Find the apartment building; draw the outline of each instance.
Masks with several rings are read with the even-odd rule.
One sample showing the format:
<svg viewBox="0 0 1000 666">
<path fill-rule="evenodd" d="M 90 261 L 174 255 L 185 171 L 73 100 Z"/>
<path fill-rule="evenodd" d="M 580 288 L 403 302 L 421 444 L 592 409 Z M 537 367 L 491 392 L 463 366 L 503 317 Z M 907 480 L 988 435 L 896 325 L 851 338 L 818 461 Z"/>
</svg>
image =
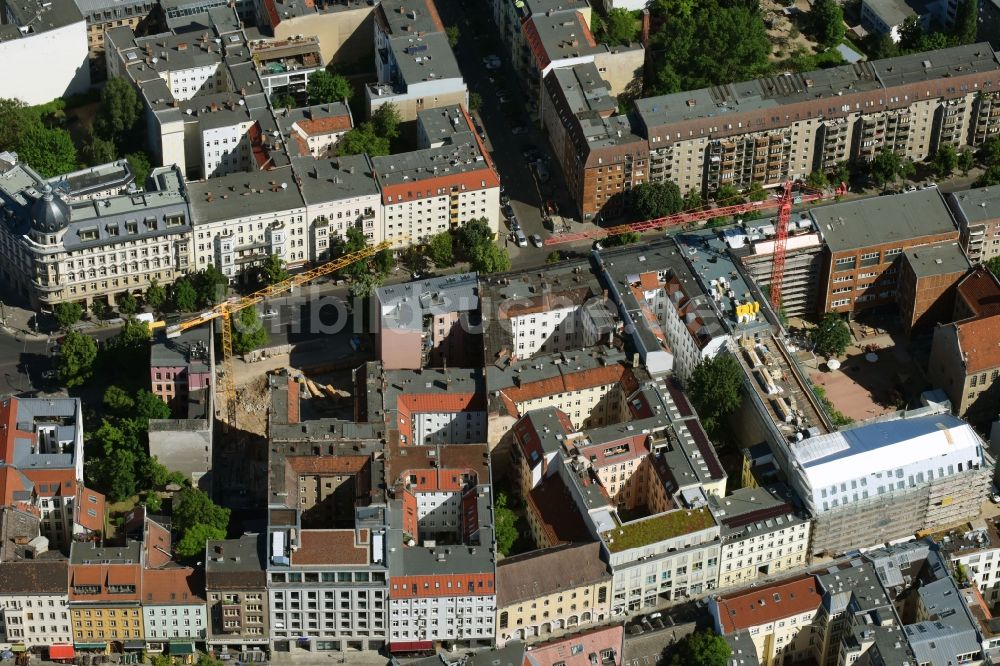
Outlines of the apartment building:
<svg viewBox="0 0 1000 666">
<path fill-rule="evenodd" d="M 106 0 L 76 0 L 76 5 L 84 17 L 86 24 L 89 55 L 92 68 L 98 72 L 103 73 L 105 62 L 104 42 L 106 30 L 116 27 L 125 26 L 134 30 L 142 21 L 148 17 L 156 4 L 148 0 L 129 0 L 125 2 L 110 2 Z M 95 76 L 96 80 L 103 77 Z"/>
<path fill-rule="evenodd" d="M 69 573 L 69 602 L 73 631 L 73 642 L 77 650 L 89 650 L 101 652 L 118 651 L 141 651 L 146 648 L 141 605 L 142 554 L 143 544 L 136 541 L 129 541 L 126 546 L 100 547 L 91 542 L 73 542 L 70 552 Z"/>
<path fill-rule="evenodd" d="M 434 234 L 454 229 L 473 219 L 485 219 L 495 235 L 500 230 L 499 177 L 477 134 L 467 113 L 462 106 L 449 106 L 442 110 L 436 109 L 419 115 L 418 122 L 422 123 L 435 121 L 445 114 L 456 121 L 456 132 L 437 148 L 424 148 L 402 154 L 370 158 L 382 198 L 385 238 L 398 247 L 424 241 Z"/>
<path fill-rule="evenodd" d="M 734 309 L 750 305 L 746 320 L 756 320 L 759 306 L 747 291 L 738 293 L 717 281 L 712 284 L 712 295 L 697 280 L 673 238 L 638 247 L 599 251 L 599 270 L 611 298 L 618 308 L 620 320 L 630 323 L 627 330 L 647 369 L 654 376 L 672 371 L 684 382 L 702 359 L 714 357 L 730 341 L 730 334 L 723 325 L 713 301 L 731 301 Z"/>
<path fill-rule="evenodd" d="M 97 165 L 48 179 L 53 188 L 61 192 L 65 200 L 70 203 L 83 200 L 103 199 L 132 192 L 136 189 L 145 187 L 146 183 L 136 183 L 134 173 L 127 159 L 122 159 L 107 164 Z"/>
<path fill-rule="evenodd" d="M 255 11 L 257 26 L 261 32 L 279 41 L 293 39 L 299 36 L 318 39 L 323 62 L 332 65 L 348 65 L 370 56 L 373 14 L 373 5 L 351 0 L 339 0 L 317 3 L 299 0 L 245 0 Z"/>
<path fill-rule="evenodd" d="M 212 264 L 232 281 L 247 267 L 259 265 L 270 255 L 278 255 L 289 267 L 302 266 L 308 259 L 308 244 L 309 237 L 305 203 L 295 181 L 295 175 L 289 166 L 265 171 L 240 173 L 189 184 L 188 189 L 195 223 L 191 233 L 192 267 L 199 270 Z"/>
<path fill-rule="evenodd" d="M 67 201 L 63 194 L 10 154 L 4 154 L 0 159 L 0 199 L 13 215 L 14 224 L 5 226 L 0 242 L 0 250 L 5 260 L 0 272 L 14 290 L 40 309 L 47 309 L 60 302 L 81 302 L 88 305 L 97 298 L 113 304 L 117 295 L 144 290 L 154 278 L 162 284 L 169 284 L 188 269 L 190 214 L 186 190 L 179 172 L 171 168 L 155 169 L 145 192 L 94 200 Z"/>
<path fill-rule="evenodd" d="M 861 26 L 868 31 L 886 34 L 896 43 L 900 42 L 903 25 L 910 19 L 915 20 L 924 32 L 938 26 L 950 29 L 954 24 L 958 8 L 962 4 L 961 0 L 940 0 L 936 1 L 910 0 L 863 0 L 861 4 Z"/>
<path fill-rule="evenodd" d="M 484 647 L 494 644 L 497 614 L 496 561 L 493 531 L 493 505 L 487 447 L 482 444 L 445 444 L 418 446 L 405 444 L 393 427 L 387 431 L 389 445 L 386 483 L 393 489 L 389 507 L 390 524 L 387 536 L 389 551 L 389 650 L 394 653 L 433 649 L 434 643 L 445 642 L 464 648 Z"/>
<path fill-rule="evenodd" d="M 74 538 L 102 534 L 104 530 L 105 499 L 103 495 L 83 486 L 83 428 L 81 403 L 77 398 L 39 399 L 9 397 L 0 402 L 0 422 L 6 424 L 3 437 L 0 441 L 0 458 L 6 463 L 0 470 L 0 503 L 6 506 L 16 506 L 37 516 L 40 522 L 40 533 L 54 549 L 67 551 Z"/>
<path fill-rule="evenodd" d="M 68 578 L 68 562 L 64 559 L 28 559 L 37 554 L 42 557 L 56 553 L 39 553 L 33 546 L 31 552 L 16 554 L 0 563 L 0 641 L 31 650 L 37 650 L 54 645 L 72 645 L 73 639 L 69 614 L 67 586 Z"/>
<path fill-rule="evenodd" d="M 993 341 L 1000 330 L 1000 316 L 994 315 L 970 318 L 947 324 L 939 324 L 935 329 L 928 369 L 931 380 L 935 386 L 944 390 L 951 401 L 954 413 L 976 424 L 986 424 L 994 419 L 1000 402 L 1000 385 L 993 387 L 1000 375 L 1000 356 Z"/>
<path fill-rule="evenodd" d="M 384 241 L 383 208 L 378 185 L 369 158 L 364 155 L 320 159 L 306 156 L 292 158 L 292 169 L 296 176 L 296 181 L 306 205 L 306 216 L 309 226 L 309 256 L 312 263 L 322 263 L 330 259 L 330 248 L 346 236 L 347 229 L 354 227 L 361 230 L 370 245 Z"/>
<path fill-rule="evenodd" d="M 566 351 L 575 351 L 599 345 L 609 345 L 618 328 L 615 308 L 608 300 L 604 289 L 587 260 L 573 260 L 547 266 L 544 271 L 521 271 L 492 276 L 481 284 L 485 360 L 502 368 L 509 362 Z"/>
<path fill-rule="evenodd" d="M 477 273 L 471 272 L 382 287 L 376 290 L 374 296 L 378 312 L 375 333 L 379 359 L 386 370 L 407 369 L 417 370 L 423 367 L 473 367 L 483 365 L 475 335 L 479 329 L 479 281 Z"/>
<path fill-rule="evenodd" d="M 207 606 L 206 627 L 206 647 L 217 658 L 237 659 L 242 662 L 263 662 L 267 658 L 270 639 L 266 565 L 266 537 L 261 534 L 245 534 L 237 539 L 207 541 L 206 545 L 205 582 Z"/>
<path fill-rule="evenodd" d="M 154 569 L 145 568 L 142 573 L 142 600 L 143 626 L 147 652 L 181 656 L 196 654 L 196 644 L 203 644 L 207 635 L 207 613 L 203 573 L 190 567 L 177 566 Z"/>
<path fill-rule="evenodd" d="M 355 126 L 348 105 L 339 102 L 323 105 L 318 105 L 294 109 L 284 109 L 276 112 L 276 117 L 280 131 L 285 140 L 289 152 L 295 156 L 311 156 L 317 159 L 332 157 L 333 150 L 340 138 Z"/>
<path fill-rule="evenodd" d="M 748 631 L 761 664 L 783 663 L 787 659 L 792 662 L 810 660 L 814 655 L 810 640 L 812 633 L 809 629 L 815 619 L 822 600 L 822 594 L 813 575 L 805 575 L 768 586 L 711 598 L 707 604 L 717 633 L 727 635 L 744 631 Z"/>
<path fill-rule="evenodd" d="M 595 542 L 580 544 L 570 544 L 505 558 L 499 561 L 496 568 L 497 600 L 496 644 L 500 647 L 513 640 L 547 640 L 555 632 L 576 631 L 589 625 L 603 623 L 610 617 L 610 597 L 612 577 L 601 557 L 600 545 Z"/>
<path fill-rule="evenodd" d="M 948 241 L 931 245 L 906 248 L 899 263 L 897 295 L 900 318 L 907 333 L 931 330 L 938 323 L 947 320 L 954 309 L 956 286 L 967 274 L 971 266 L 966 254 L 957 241 Z"/>
<path fill-rule="evenodd" d="M 722 546 L 720 561 L 719 588 L 748 585 L 760 577 L 768 577 L 783 571 L 789 571 L 803 567 L 809 560 L 810 525 L 807 514 L 795 508 L 791 491 L 787 486 L 776 485 L 763 488 L 741 488 L 724 497 L 709 496 L 709 506 L 720 526 Z"/>
<path fill-rule="evenodd" d="M 38 105 L 71 95 L 84 93 L 89 89 L 91 81 L 88 57 L 88 41 L 86 21 L 74 0 L 10 0 L 3 5 L 2 20 L 3 28 L 0 34 L 0 97 L 20 99 L 29 105 Z"/>
<path fill-rule="evenodd" d="M 618 103 L 608 82 L 602 78 L 597 65 L 592 61 L 570 67 L 551 69 L 542 82 L 540 115 L 551 144 L 564 173 L 568 186 L 582 220 L 600 219 L 604 216 L 615 217 L 628 209 L 630 189 L 649 180 L 649 145 L 646 139 L 634 132 L 627 116 L 618 114 Z"/>
<path fill-rule="evenodd" d="M 269 98 L 276 93 L 301 97 L 305 94 L 309 77 L 312 73 L 325 69 L 318 37 L 297 35 L 287 40 L 254 40 L 249 43 L 264 89 Z"/>
<path fill-rule="evenodd" d="M 1000 546 L 1000 541 L 993 539 L 998 536 L 996 524 L 989 520 L 976 524 L 976 528 L 956 537 L 952 537 L 949 543 L 940 544 L 942 553 L 948 560 L 955 573 L 953 575 L 960 580 L 966 580 L 975 587 L 988 607 L 994 607 L 1000 600 Z"/>
<path fill-rule="evenodd" d="M 819 313 L 832 312 L 847 314 L 866 309 L 890 306 L 895 307 L 900 297 L 900 270 L 902 253 L 910 248 L 959 241 L 959 232 L 941 193 L 935 188 L 895 195 L 834 204 L 813 209 L 809 212 L 826 246 L 819 301 Z M 906 300 L 916 303 L 932 301 L 939 288 L 935 280 L 925 280 L 915 286 L 923 287 Z M 878 225 L 870 224 L 873 219 L 881 220 Z M 956 257 L 950 264 L 962 263 Z M 915 309 L 909 320 L 918 315 Z"/>
<path fill-rule="evenodd" d="M 628 362 L 625 354 L 612 350 L 596 349 L 574 353 L 563 352 L 512 362 L 505 368 L 487 367 L 488 386 L 496 409 L 514 420 L 537 410 L 552 408 L 559 409 L 576 429 L 591 428 L 619 422 L 626 409 L 626 400 L 648 376 L 642 368 Z"/>
<path fill-rule="evenodd" d="M 416 120 L 422 110 L 459 105 L 468 107 L 468 89 L 464 81 L 433 0 L 387 0 L 378 3 L 374 10 L 374 34 L 376 82 L 365 86 L 365 97 L 369 116 L 384 104 L 394 104 L 403 122 Z"/>
<path fill-rule="evenodd" d="M 212 375 L 211 327 L 198 327 L 189 330 L 176 337 L 168 338 L 164 332 L 160 332 L 150 346 L 150 377 L 152 392 L 168 404 L 186 405 L 190 392 L 208 389 L 212 384 Z"/>
<path fill-rule="evenodd" d="M 975 264 L 983 263 L 1000 254 L 1000 197 L 995 188 L 979 188 L 950 193 L 946 196 L 947 203 L 958 225 L 960 232 L 960 241 L 971 262 Z"/>
</svg>

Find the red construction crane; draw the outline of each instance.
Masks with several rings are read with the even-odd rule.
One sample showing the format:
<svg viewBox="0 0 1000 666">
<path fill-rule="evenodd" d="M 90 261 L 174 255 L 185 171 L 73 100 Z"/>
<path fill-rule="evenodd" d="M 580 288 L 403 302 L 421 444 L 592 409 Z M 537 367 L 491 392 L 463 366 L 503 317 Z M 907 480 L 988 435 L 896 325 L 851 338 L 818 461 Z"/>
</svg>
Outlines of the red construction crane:
<svg viewBox="0 0 1000 666">
<path fill-rule="evenodd" d="M 771 279 L 769 288 L 770 292 L 770 299 L 773 310 L 777 313 L 781 308 L 782 283 L 786 254 L 787 235 L 793 201 L 792 196 L 792 182 L 787 182 L 783 187 L 782 195 L 779 200 L 779 210 L 776 227 L 776 237 L 773 254 Z"/>
<path fill-rule="evenodd" d="M 754 201 L 716 207 L 704 206 L 663 217 L 606 228 L 595 228 L 583 231 L 555 234 L 543 241 L 547 246 L 575 242 L 587 239 L 597 240 L 609 236 L 629 232 L 641 233 L 705 221 L 717 217 L 736 216 L 753 212 L 780 209 L 787 194 L 781 196 L 769 198 L 761 201 Z M 835 193 L 813 190 L 799 184 L 802 193 L 792 198 L 792 203 L 806 203 L 832 197 Z M 792 193 L 792 182 L 785 183 L 783 192 Z"/>
</svg>

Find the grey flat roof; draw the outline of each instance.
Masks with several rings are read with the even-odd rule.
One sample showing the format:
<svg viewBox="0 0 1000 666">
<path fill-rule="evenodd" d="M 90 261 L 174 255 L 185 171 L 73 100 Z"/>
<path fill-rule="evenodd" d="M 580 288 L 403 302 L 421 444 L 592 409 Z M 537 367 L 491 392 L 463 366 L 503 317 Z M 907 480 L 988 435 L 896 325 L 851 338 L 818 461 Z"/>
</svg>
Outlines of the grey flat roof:
<svg viewBox="0 0 1000 666">
<path fill-rule="evenodd" d="M 423 36 L 410 35 L 395 37 L 390 40 L 390 48 L 397 64 L 402 81 L 409 85 L 426 81 L 446 79 L 461 79 L 462 76 L 445 32 L 424 33 Z"/>
<path fill-rule="evenodd" d="M 90 542 L 72 542 L 70 552 L 70 564 L 100 564 L 107 560 L 109 564 L 140 564 L 142 553 L 143 545 L 140 541 L 129 540 L 126 546 L 116 546 L 98 547 L 96 543 Z"/>
<path fill-rule="evenodd" d="M 556 11 L 532 14 L 530 20 L 538 34 L 543 50 L 550 61 L 575 58 L 607 51 L 607 45 L 596 43 L 580 10 L 573 9 L 566 11 Z"/>
<path fill-rule="evenodd" d="M 239 582 L 253 582 L 257 578 L 262 587 L 265 579 L 264 573 L 265 547 L 263 536 L 259 534 L 244 534 L 239 539 L 211 540 L 207 542 L 208 559 L 204 562 L 208 585 L 213 587 L 217 585 L 230 587 L 224 583 Z M 230 579 L 230 574 L 240 574 L 242 573 L 259 574 L 242 580 L 235 576 Z M 221 553 L 217 552 L 218 547 L 222 549 Z"/>
<path fill-rule="evenodd" d="M 903 251 L 905 258 L 918 277 L 923 277 L 952 274 L 969 270 L 971 264 L 957 241 L 951 241 L 935 244 L 908 248 Z"/>
<path fill-rule="evenodd" d="M 569 106 L 569 110 L 576 114 L 586 111 L 592 111 L 602 113 L 612 113 L 618 109 L 617 99 L 611 95 L 609 85 L 601 76 L 594 62 L 587 62 L 570 67 L 554 69 L 549 75 L 555 77 Z"/>
<path fill-rule="evenodd" d="M 765 78 L 636 100 L 636 110 L 647 130 L 687 120 L 718 116 L 723 123 L 726 113 L 752 111 L 823 98 L 834 98 L 841 95 L 887 88 L 954 75 L 963 75 L 1000 69 L 997 58 L 987 43 L 980 43 L 868 62 L 862 62 L 826 69 L 788 75 L 776 74 Z"/>
<path fill-rule="evenodd" d="M 470 140 L 468 134 L 472 129 L 458 105 L 449 105 L 445 106 L 423 109 L 417 113 L 417 122 L 427 136 L 432 142 L 439 140 L 446 140 L 452 142 Z"/>
<path fill-rule="evenodd" d="M 470 173 L 490 169 L 472 132 L 454 134 L 455 143 L 435 148 L 427 148 L 394 155 L 372 157 L 373 167 L 378 179 L 383 186 L 417 182 L 421 180 L 440 177 L 449 174 Z"/>
<path fill-rule="evenodd" d="M 380 19 L 384 24 L 390 35 L 397 36 L 420 33 L 443 32 L 443 26 L 432 0 L 382 0 L 379 4 L 377 10 Z"/>
<path fill-rule="evenodd" d="M 55 177 L 48 180 L 54 186 L 61 186 L 71 194 L 77 196 L 89 194 L 111 188 L 126 186 L 134 180 L 134 175 L 128 161 L 123 158 L 114 162 L 91 167 Z"/>
<path fill-rule="evenodd" d="M 380 306 L 381 324 L 383 328 L 422 330 L 424 316 L 454 312 L 465 312 L 478 310 L 479 300 L 478 273 L 474 272 L 438 277 L 396 285 L 385 286 L 376 290 L 376 299 Z"/>
<path fill-rule="evenodd" d="M 200 326 L 188 330 L 176 337 L 167 337 L 164 332 L 158 335 L 150 346 L 150 365 L 159 367 L 170 366 L 183 366 L 204 372 L 208 372 L 208 348 L 212 344 L 211 335 L 211 326 Z"/>
<path fill-rule="evenodd" d="M 986 187 L 949 193 L 947 197 L 949 205 L 956 214 L 965 218 L 969 224 L 974 224 L 990 220 L 1000 218 L 1000 187 Z"/>
<path fill-rule="evenodd" d="M 724 497 L 709 496 L 709 506 L 719 523 L 723 539 L 740 539 L 758 536 L 800 524 L 808 521 L 798 515 L 792 503 L 793 497 L 791 488 L 782 484 L 777 484 L 767 487 L 741 488 Z"/>
<path fill-rule="evenodd" d="M 200 126 L 204 129 L 220 128 L 250 122 L 250 112 L 241 96 L 235 93 L 226 92 L 207 95 L 199 95 L 189 100 L 178 102 L 177 107 L 187 116 L 197 118 Z"/>
<path fill-rule="evenodd" d="M 316 159 L 310 156 L 293 157 L 291 161 L 293 170 L 301 177 L 301 190 L 305 201 L 310 205 L 322 202 L 380 193 L 370 164 L 366 155 L 356 155 L 332 158 Z"/>
<path fill-rule="evenodd" d="M 870 247 L 940 234 L 955 230 L 955 224 L 942 196 L 936 188 L 894 195 L 874 197 L 813 208 L 810 212 L 820 234 L 833 253 Z"/>
<path fill-rule="evenodd" d="M 29 33 L 22 36 L 28 36 L 67 26 L 84 20 L 83 15 L 73 0 L 5 0 L 5 5 L 13 23 L 22 29 L 29 28 Z"/>
<path fill-rule="evenodd" d="M 241 172 L 188 184 L 193 219 L 195 225 L 211 222 L 233 220 L 247 216 L 296 210 L 304 207 L 304 202 L 295 182 L 291 167 L 283 167 L 267 171 Z"/>
<path fill-rule="evenodd" d="M 112 11 L 126 7 L 146 6 L 147 5 L 152 6 L 156 4 L 153 0 L 75 0 L 75 4 L 84 16 L 97 12 L 102 12 L 106 10 Z M 166 1 L 160 4 L 165 5 Z"/>
<path fill-rule="evenodd" d="M 936 4 L 934 0 L 863 0 L 863 4 L 879 17 L 885 24 L 891 27 L 900 26 L 909 16 L 922 15 L 928 12 L 932 4 Z"/>
</svg>

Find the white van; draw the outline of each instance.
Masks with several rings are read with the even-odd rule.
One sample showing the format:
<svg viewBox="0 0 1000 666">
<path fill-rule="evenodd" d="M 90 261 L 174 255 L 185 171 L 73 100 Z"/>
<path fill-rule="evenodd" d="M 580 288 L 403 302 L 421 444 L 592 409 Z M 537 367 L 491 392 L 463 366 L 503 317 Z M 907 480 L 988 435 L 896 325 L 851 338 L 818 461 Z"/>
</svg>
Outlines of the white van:
<svg viewBox="0 0 1000 666">
<path fill-rule="evenodd" d="M 514 237 L 517 245 L 522 248 L 528 246 L 528 241 L 524 233 L 520 228 L 516 228 L 514 232 Z"/>
</svg>

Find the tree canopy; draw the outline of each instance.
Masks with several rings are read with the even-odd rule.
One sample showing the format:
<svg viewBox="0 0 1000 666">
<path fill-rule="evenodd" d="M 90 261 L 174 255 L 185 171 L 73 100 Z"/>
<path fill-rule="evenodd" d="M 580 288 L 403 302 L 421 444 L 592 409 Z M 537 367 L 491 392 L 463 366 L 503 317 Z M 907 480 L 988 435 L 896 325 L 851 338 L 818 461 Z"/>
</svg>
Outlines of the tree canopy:
<svg viewBox="0 0 1000 666">
<path fill-rule="evenodd" d="M 958 165 L 959 157 L 953 145 L 949 143 L 943 143 L 934 154 L 933 160 L 933 164 L 935 172 L 939 177 L 944 178 L 950 176 Z"/>
<path fill-rule="evenodd" d="M 847 323 L 838 313 L 827 313 L 816 328 L 811 331 L 810 336 L 816 352 L 828 357 L 842 355 L 851 342 L 851 332 Z"/>
<path fill-rule="evenodd" d="M 649 92 L 658 95 L 751 79 L 769 70 L 768 58 L 771 48 L 758 3 L 743 0 L 653 0 L 648 5 L 653 26 L 649 53 L 653 61 L 653 74 Z"/>
<path fill-rule="evenodd" d="M 842 8 L 840 4 L 834 0 L 814 0 L 808 15 L 809 28 L 818 42 L 824 46 L 831 47 L 840 43 L 844 38 L 846 30 Z"/>
<path fill-rule="evenodd" d="M 51 177 L 71 172 L 77 169 L 78 164 L 76 149 L 68 132 L 57 128 L 52 129 L 39 125 L 31 128 L 20 137 L 17 144 L 17 152 L 20 160 L 29 165 L 37 171 L 44 177 Z"/>
<path fill-rule="evenodd" d="M 687 384 L 688 393 L 705 428 L 711 434 L 716 433 L 723 424 L 723 419 L 740 407 L 743 395 L 743 374 L 737 362 L 730 354 L 721 353 L 712 358 L 703 359 L 695 368 Z"/>
<path fill-rule="evenodd" d="M 684 202 L 679 188 L 675 182 L 669 180 L 661 182 L 641 183 L 632 189 L 632 207 L 637 214 L 645 219 L 664 217 L 684 210 Z"/>
<path fill-rule="evenodd" d="M 175 548 L 178 555 L 189 558 L 198 556 L 204 554 L 207 541 L 225 539 L 227 534 L 225 530 L 209 525 L 199 523 L 186 530 Z"/>
<path fill-rule="evenodd" d="M 244 354 L 264 346 L 268 340 L 268 333 L 255 307 L 246 307 L 230 319 L 230 324 L 232 331 L 233 350 L 237 353 Z"/>
<path fill-rule="evenodd" d="M 641 27 L 641 21 L 633 12 L 623 8 L 612 8 L 605 17 L 594 20 L 596 13 L 592 14 L 592 23 L 596 25 L 593 31 L 597 41 L 613 46 L 626 46 L 637 41 Z"/>
<path fill-rule="evenodd" d="M 144 298 L 147 305 L 154 310 L 159 311 L 167 299 L 166 290 L 158 282 L 154 277 L 145 293 Z"/>
<path fill-rule="evenodd" d="M 112 77 L 106 83 L 101 91 L 100 100 L 94 122 L 94 130 L 100 136 L 107 139 L 115 137 L 124 137 L 131 133 L 133 129 L 143 116 L 143 105 L 137 94 L 135 87 L 122 78 Z"/>
<path fill-rule="evenodd" d="M 262 268 L 264 279 L 267 285 L 273 285 L 288 279 L 290 277 L 284 266 L 285 264 L 284 260 L 276 254 L 269 254 L 263 263 Z"/>
<path fill-rule="evenodd" d="M 147 180 L 152 169 L 150 158 L 146 151 L 138 150 L 126 154 L 125 158 L 128 162 L 135 176 L 135 184 L 139 187 L 145 188 Z"/>
<path fill-rule="evenodd" d="M 455 262 L 454 251 L 454 239 L 452 235 L 449 231 L 443 231 L 431 237 L 428 243 L 427 251 L 430 259 L 434 262 L 435 266 L 443 268 L 452 266 Z"/>
<path fill-rule="evenodd" d="M 117 306 L 120 313 L 126 315 L 133 315 L 138 312 L 139 306 L 137 299 L 129 292 L 118 298 Z"/>
<path fill-rule="evenodd" d="M 342 156 L 365 154 L 372 156 L 384 156 L 390 154 L 390 138 L 384 135 L 380 135 L 372 121 L 367 121 L 352 129 L 342 136 L 336 146 L 337 155 Z"/>
<path fill-rule="evenodd" d="M 53 309 L 53 314 L 60 329 L 67 330 L 81 319 L 83 312 L 83 308 L 79 303 L 71 302 L 63 302 L 55 305 Z"/>
<path fill-rule="evenodd" d="M 489 244 L 480 245 L 473 249 L 470 259 L 470 268 L 474 271 L 481 273 L 492 273 L 509 271 L 511 267 L 511 262 L 509 254 L 506 249 L 500 247 L 491 241 Z"/>
<path fill-rule="evenodd" d="M 509 501 L 505 492 L 501 491 L 494 494 L 494 533 L 498 551 L 505 556 L 509 554 L 518 537 L 516 525 L 517 520 L 516 515 L 509 506 Z"/>
<path fill-rule="evenodd" d="M 184 532 L 199 524 L 203 524 L 224 531 L 228 529 L 230 510 L 216 505 L 206 493 L 194 487 L 184 487 L 175 495 L 173 502 L 173 526 L 179 531 Z"/>
<path fill-rule="evenodd" d="M 397 138 L 399 134 L 398 128 L 401 118 L 396 104 L 392 103 L 386 103 L 378 107 L 372 114 L 371 122 L 376 134 L 391 140 Z"/>
<path fill-rule="evenodd" d="M 670 666 L 726 666 L 732 653 L 731 649 L 725 639 L 712 631 L 707 629 L 689 634 L 676 643 L 665 648 L 664 655 L 667 659 L 666 663 Z"/>
<path fill-rule="evenodd" d="M 309 104 L 314 105 L 336 102 L 346 102 L 353 96 L 353 90 L 348 80 L 340 74 L 333 74 L 326 70 L 318 70 L 310 75 L 307 84 L 307 93 Z"/>
<path fill-rule="evenodd" d="M 93 338 L 75 331 L 68 331 L 61 345 L 57 369 L 59 379 L 65 386 L 70 387 L 80 386 L 90 378 L 97 355 L 97 345 Z"/>
<path fill-rule="evenodd" d="M 614 247 L 623 246 L 636 243 L 640 241 L 641 237 L 639 233 L 632 231 L 628 231 L 618 234 L 611 235 L 600 241 L 604 247 Z"/>
</svg>

